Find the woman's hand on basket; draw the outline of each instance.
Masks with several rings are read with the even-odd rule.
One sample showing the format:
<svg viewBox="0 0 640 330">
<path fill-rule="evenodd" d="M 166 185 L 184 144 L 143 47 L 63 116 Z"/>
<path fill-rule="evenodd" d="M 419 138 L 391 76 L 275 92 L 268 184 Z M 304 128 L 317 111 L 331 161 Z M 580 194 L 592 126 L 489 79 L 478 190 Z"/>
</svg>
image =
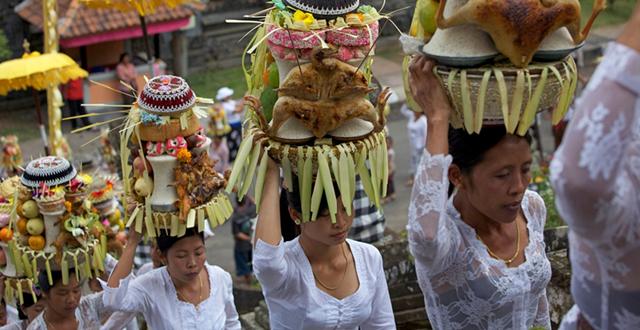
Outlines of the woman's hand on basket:
<svg viewBox="0 0 640 330">
<path fill-rule="evenodd" d="M 427 133 L 425 147 L 431 155 L 448 154 L 448 139 L 449 119 L 452 109 L 451 105 L 443 87 L 438 79 L 433 72 L 436 63 L 422 56 L 415 56 L 412 60 L 409 68 L 410 74 L 409 80 L 413 98 L 423 111 L 427 118 Z"/>
<path fill-rule="evenodd" d="M 440 121 L 448 124 L 449 116 L 451 112 L 451 105 L 445 91 L 440 82 L 433 72 L 435 62 L 423 56 L 414 56 L 409 67 L 410 74 L 409 79 L 411 91 L 414 99 L 426 115 L 429 122 L 434 123 Z"/>
</svg>

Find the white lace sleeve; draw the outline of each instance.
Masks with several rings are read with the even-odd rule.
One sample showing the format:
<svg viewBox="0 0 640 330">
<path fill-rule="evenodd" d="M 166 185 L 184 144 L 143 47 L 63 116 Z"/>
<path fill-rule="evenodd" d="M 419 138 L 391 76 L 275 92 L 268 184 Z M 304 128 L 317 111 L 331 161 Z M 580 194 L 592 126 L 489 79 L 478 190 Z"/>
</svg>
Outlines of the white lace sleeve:
<svg viewBox="0 0 640 330">
<path fill-rule="evenodd" d="M 538 326 L 543 327 L 546 329 L 551 329 L 550 316 L 548 306 L 548 301 L 546 295 L 546 289 L 543 294 L 539 299 L 537 313 L 534 322 L 534 326 Z"/>
<path fill-rule="evenodd" d="M 461 240 L 460 234 L 452 220 L 447 216 L 446 208 L 449 183 L 448 178 L 448 169 L 452 159 L 450 155 L 438 155 L 432 156 L 426 149 L 416 173 L 409 210 L 408 234 L 411 252 L 418 262 L 420 262 L 429 274 L 436 274 L 446 268 L 455 257 Z"/>
<path fill-rule="evenodd" d="M 551 179 L 557 194 L 556 201 L 559 211 L 572 230 L 584 238 L 603 241 L 620 240 L 628 242 L 640 239 L 640 205 L 638 201 L 638 188 L 640 184 L 640 113 L 640 54 L 624 45 L 614 43 L 609 48 L 602 63 L 594 74 L 578 105 L 576 113 L 567 130 L 561 146 L 555 155 L 551 170 Z"/>
</svg>

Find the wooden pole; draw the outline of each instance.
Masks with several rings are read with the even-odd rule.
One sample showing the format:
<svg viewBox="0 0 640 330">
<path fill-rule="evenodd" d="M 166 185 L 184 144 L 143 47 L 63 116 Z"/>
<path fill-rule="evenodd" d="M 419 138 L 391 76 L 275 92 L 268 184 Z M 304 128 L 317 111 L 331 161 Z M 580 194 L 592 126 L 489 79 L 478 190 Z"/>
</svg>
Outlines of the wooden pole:
<svg viewBox="0 0 640 330">
<path fill-rule="evenodd" d="M 47 136 L 41 112 L 41 106 L 38 91 L 34 90 L 33 89 L 33 94 L 35 106 L 35 112 L 36 110 L 38 124 L 41 137 L 44 145 L 45 155 L 50 155 Z"/>
<path fill-rule="evenodd" d="M 146 50 L 148 66 L 149 66 L 149 74 L 152 78 L 154 76 L 153 69 L 153 64 L 151 54 L 152 54 L 150 44 L 148 38 L 148 32 L 145 18 L 143 15 L 139 15 L 139 17 L 143 34 L 144 42 Z"/>
</svg>

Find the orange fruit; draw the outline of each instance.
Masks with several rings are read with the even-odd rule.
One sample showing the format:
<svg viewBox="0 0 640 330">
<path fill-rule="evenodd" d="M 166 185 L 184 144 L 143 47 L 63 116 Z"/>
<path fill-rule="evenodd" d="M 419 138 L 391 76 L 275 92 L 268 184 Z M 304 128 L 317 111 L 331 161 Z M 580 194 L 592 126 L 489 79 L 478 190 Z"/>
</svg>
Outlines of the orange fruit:
<svg viewBox="0 0 640 330">
<path fill-rule="evenodd" d="M 13 232 L 10 228 L 6 227 L 1 229 L 0 230 L 0 240 L 7 242 L 11 240 L 13 236 Z"/>
<path fill-rule="evenodd" d="M 45 238 L 41 235 L 34 235 L 29 237 L 28 242 L 29 247 L 34 250 L 38 251 L 43 249 L 45 245 Z"/>
<path fill-rule="evenodd" d="M 17 229 L 20 234 L 25 235 L 27 234 L 27 228 L 26 230 L 27 222 L 28 220 L 25 218 L 21 218 L 23 217 L 19 218 L 16 224 L 17 225 Z"/>
</svg>

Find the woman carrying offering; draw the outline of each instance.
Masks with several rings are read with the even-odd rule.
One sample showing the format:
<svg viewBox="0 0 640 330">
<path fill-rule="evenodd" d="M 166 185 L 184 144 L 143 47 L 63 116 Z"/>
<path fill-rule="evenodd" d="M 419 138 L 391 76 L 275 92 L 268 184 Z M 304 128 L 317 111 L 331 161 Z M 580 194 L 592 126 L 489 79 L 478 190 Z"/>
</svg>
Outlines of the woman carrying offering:
<svg viewBox="0 0 640 330">
<path fill-rule="evenodd" d="M 337 209 L 336 222 L 332 224 L 324 196 L 320 205 L 317 220 L 300 224 L 301 234 L 291 242 L 283 242 L 280 226 L 280 209 L 279 202 L 280 182 L 279 167 L 269 159 L 256 230 L 256 240 L 253 263 L 255 274 L 262 286 L 270 314 L 271 329 L 396 329 L 380 252 L 371 245 L 346 239 L 354 217 L 347 215 L 341 198 L 337 197 Z M 298 186 L 294 179 L 293 190 L 287 196 L 290 207 L 286 211 L 297 223 L 301 218 L 301 206 Z"/>
<path fill-rule="evenodd" d="M 240 329 L 240 322 L 235 308 L 230 275 L 219 267 L 206 264 L 206 253 L 203 234 L 188 228 L 185 235 L 180 237 L 172 237 L 163 233 L 156 239 L 158 248 L 162 255 L 164 266 L 133 279 L 131 274 L 136 247 L 140 241 L 142 235 L 132 230 L 123 253 L 105 288 L 103 299 L 106 307 L 127 312 L 142 313 L 150 329 Z"/>
<path fill-rule="evenodd" d="M 463 130 L 449 129 L 449 116 L 452 110 L 448 98 L 433 72 L 434 63 L 422 57 L 414 59 L 410 68 L 413 97 L 426 115 L 428 124 L 426 148 L 416 174 L 409 211 L 409 240 L 411 252 L 415 258 L 418 280 L 424 294 L 429 318 L 433 329 L 529 329 L 535 326 L 550 328 L 550 323 L 545 289 L 551 277 L 550 263 L 546 257 L 543 233 L 546 216 L 546 208 L 540 196 L 528 189 L 532 159 L 528 138 L 507 134 L 504 127 L 483 127 L 479 134 L 469 135 Z M 455 192 L 448 198 L 450 184 L 455 187 Z"/>
</svg>

